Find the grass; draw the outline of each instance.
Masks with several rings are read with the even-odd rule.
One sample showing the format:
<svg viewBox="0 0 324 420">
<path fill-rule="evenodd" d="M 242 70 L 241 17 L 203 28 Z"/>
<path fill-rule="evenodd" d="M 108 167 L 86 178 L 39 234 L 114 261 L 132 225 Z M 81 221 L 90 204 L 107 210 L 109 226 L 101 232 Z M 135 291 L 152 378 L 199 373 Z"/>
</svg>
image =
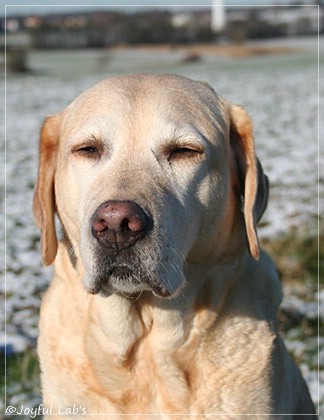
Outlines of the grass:
<svg viewBox="0 0 324 420">
<path fill-rule="evenodd" d="M 274 240 L 264 241 L 263 246 L 266 251 L 271 255 L 275 262 L 284 287 L 286 286 L 285 293 L 295 296 L 302 302 L 314 302 L 317 307 L 315 295 L 319 288 L 323 288 L 323 279 L 320 275 L 324 270 L 324 226 L 320 224 L 319 233 L 307 226 L 302 226 L 297 228 L 293 228 L 287 233 Z M 320 326 L 318 316 L 311 317 L 305 316 L 298 306 L 296 308 L 288 310 L 281 308 L 278 315 L 279 321 L 279 328 L 285 338 L 286 343 L 293 358 L 299 366 L 301 363 L 306 364 L 309 369 L 316 371 L 320 367 L 318 364 L 318 347 L 317 338 Z"/>
<path fill-rule="evenodd" d="M 313 229 L 305 226 L 297 228 L 293 228 L 287 233 L 273 240 L 265 240 L 262 244 L 263 248 L 272 256 L 276 263 L 278 271 L 281 277 L 283 282 L 310 282 L 317 291 L 318 280 L 323 286 L 324 280 L 319 274 L 324 272 L 324 224 L 320 222 L 320 228 L 318 233 Z"/>
<path fill-rule="evenodd" d="M 12 405 L 18 408 L 22 405 L 29 406 L 29 407 L 38 405 L 40 401 L 39 399 L 40 375 L 38 360 L 35 349 L 29 349 L 23 353 L 12 354 L 7 357 L 6 362 L 3 353 L 1 356 L 1 393 L 5 396 L 3 404 L 7 406 Z"/>
</svg>

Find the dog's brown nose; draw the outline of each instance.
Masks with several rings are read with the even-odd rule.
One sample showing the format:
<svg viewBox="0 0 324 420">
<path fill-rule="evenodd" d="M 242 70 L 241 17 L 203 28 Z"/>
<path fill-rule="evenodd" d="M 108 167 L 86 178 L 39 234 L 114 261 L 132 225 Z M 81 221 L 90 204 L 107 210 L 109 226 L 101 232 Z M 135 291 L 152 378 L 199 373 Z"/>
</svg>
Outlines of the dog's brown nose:
<svg viewBox="0 0 324 420">
<path fill-rule="evenodd" d="M 150 230 L 152 226 L 152 220 L 137 203 L 130 201 L 107 201 L 100 205 L 95 212 L 92 218 L 92 233 L 101 245 L 115 248 L 119 250 L 129 247 L 144 237 Z"/>
</svg>

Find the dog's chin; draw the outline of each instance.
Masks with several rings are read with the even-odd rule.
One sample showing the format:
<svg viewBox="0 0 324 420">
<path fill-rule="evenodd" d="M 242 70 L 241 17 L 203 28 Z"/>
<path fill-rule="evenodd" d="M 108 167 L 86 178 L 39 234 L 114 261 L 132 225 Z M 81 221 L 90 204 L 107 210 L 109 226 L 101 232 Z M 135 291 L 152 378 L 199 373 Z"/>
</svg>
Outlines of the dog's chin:
<svg viewBox="0 0 324 420">
<path fill-rule="evenodd" d="M 99 293 L 100 297 L 108 297 L 113 294 L 119 294 L 125 297 L 132 298 L 136 298 L 144 292 L 150 290 L 150 289 L 144 282 L 140 281 L 130 272 L 126 268 L 122 267 L 116 267 L 112 272 L 107 278 L 107 279 L 102 282 Z"/>
<path fill-rule="evenodd" d="M 136 299 L 144 292 L 150 292 L 154 295 L 161 298 L 171 298 L 178 294 L 178 289 L 174 290 L 170 290 L 159 281 L 150 279 L 152 278 L 141 276 L 137 276 L 132 270 L 125 266 L 117 266 L 110 270 L 106 275 L 102 275 L 94 280 L 84 283 L 88 284 L 86 287 L 87 292 L 91 294 L 97 294 L 102 297 L 108 297 L 114 294 L 118 294 L 127 298 Z"/>
<path fill-rule="evenodd" d="M 98 294 L 101 297 L 106 298 L 114 294 L 120 295 L 126 298 L 132 299 L 136 299 L 140 297 L 144 291 L 149 291 L 149 289 L 142 286 L 124 283 L 120 282 L 110 281 L 106 284 L 103 284 Z"/>
</svg>

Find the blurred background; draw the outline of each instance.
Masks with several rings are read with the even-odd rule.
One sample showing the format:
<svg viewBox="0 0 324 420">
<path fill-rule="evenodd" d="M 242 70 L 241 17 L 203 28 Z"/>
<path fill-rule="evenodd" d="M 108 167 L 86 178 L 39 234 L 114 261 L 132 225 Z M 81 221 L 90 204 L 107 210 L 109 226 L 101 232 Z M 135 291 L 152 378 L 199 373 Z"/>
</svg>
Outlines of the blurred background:
<svg viewBox="0 0 324 420">
<path fill-rule="evenodd" d="M 0 345 L 2 374 L 0 416 L 8 405 L 34 407 L 40 403 L 39 370 L 35 348 L 38 332 L 38 317 L 40 301 L 52 275 L 52 268 L 44 269 L 41 264 L 39 248 L 39 233 L 34 224 L 31 208 L 34 183 L 37 171 L 39 129 L 45 117 L 64 108 L 81 92 L 103 78 L 119 74 L 137 72 L 171 72 L 208 82 L 220 95 L 246 107 L 254 122 L 257 153 L 270 180 L 270 203 L 258 229 L 262 245 L 274 258 L 283 284 L 284 298 L 279 315 L 282 334 L 292 355 L 301 368 L 317 406 L 324 412 L 324 340 L 321 329 L 324 317 L 322 268 L 323 264 L 323 169 L 320 165 L 323 113 L 323 54 L 324 2 L 296 1 L 252 1 L 208 0 L 204 6 L 186 1 L 186 6 L 166 4 L 162 7 L 142 0 L 141 7 L 125 1 L 123 6 L 109 6 L 109 2 L 98 0 L 95 7 L 79 1 L 67 6 L 60 0 L 53 7 L 45 1 L 29 6 L 18 0 L 15 6 L 6 5 L 0 12 L 0 41 L 3 47 L 0 59 L 2 101 L 0 105 L 3 117 L 0 121 L 3 138 L 1 145 L 1 210 L 4 222 L 0 227 L 1 243 L 0 292 L 2 300 Z"/>
</svg>

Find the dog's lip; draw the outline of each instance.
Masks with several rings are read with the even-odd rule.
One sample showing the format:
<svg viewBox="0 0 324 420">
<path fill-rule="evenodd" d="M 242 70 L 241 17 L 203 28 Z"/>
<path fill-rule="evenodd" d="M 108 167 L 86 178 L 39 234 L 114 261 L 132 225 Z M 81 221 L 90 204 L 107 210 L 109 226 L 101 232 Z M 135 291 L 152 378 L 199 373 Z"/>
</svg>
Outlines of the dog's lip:
<svg viewBox="0 0 324 420">
<path fill-rule="evenodd" d="M 153 294 L 158 297 L 165 298 L 171 297 L 172 293 L 164 286 L 159 284 L 153 284 L 155 283 L 150 284 L 149 280 L 147 283 L 147 284 L 152 291 Z"/>
<path fill-rule="evenodd" d="M 94 295 L 98 294 L 99 293 L 101 289 L 101 285 L 97 284 L 99 285 L 92 286 L 94 287 L 86 288 L 87 293 Z"/>
<path fill-rule="evenodd" d="M 162 298 L 167 298 L 171 297 L 174 293 L 169 290 L 162 283 L 156 283 L 150 280 L 151 279 L 147 279 L 137 283 L 139 284 L 137 285 L 142 286 L 140 292 L 145 291 L 150 291 L 156 296 Z M 90 294 L 94 295 L 102 293 L 105 286 L 111 286 L 111 291 L 117 293 L 122 291 L 119 289 L 118 284 L 111 284 L 109 276 L 104 283 L 97 283 L 85 289 Z M 116 267 L 111 273 L 118 271 L 131 270 L 125 266 Z M 134 294 L 134 291 L 129 293 L 130 296 Z M 125 291 L 122 292 L 125 294 Z"/>
</svg>

